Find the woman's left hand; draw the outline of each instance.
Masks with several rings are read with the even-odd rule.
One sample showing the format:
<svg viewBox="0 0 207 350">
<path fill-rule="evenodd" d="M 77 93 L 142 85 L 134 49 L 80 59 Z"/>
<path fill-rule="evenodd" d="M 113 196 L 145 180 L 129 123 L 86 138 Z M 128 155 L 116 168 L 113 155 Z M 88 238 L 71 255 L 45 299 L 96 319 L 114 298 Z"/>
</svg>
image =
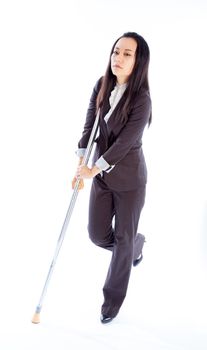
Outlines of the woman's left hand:
<svg viewBox="0 0 207 350">
<path fill-rule="evenodd" d="M 78 177 L 85 179 L 89 179 L 93 177 L 92 169 L 91 169 L 84 165 L 79 165 L 81 166 L 78 166 L 76 174 L 77 177 L 80 178 Z"/>
</svg>

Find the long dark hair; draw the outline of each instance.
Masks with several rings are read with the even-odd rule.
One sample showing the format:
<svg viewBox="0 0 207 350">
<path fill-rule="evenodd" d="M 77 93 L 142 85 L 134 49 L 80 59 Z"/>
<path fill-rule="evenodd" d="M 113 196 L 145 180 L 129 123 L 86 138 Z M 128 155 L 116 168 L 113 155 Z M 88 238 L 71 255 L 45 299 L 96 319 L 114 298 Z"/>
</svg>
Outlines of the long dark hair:
<svg viewBox="0 0 207 350">
<path fill-rule="evenodd" d="M 135 55 L 135 63 L 131 74 L 129 78 L 125 92 L 118 105 L 116 110 L 119 117 L 124 124 L 128 120 L 128 116 L 134 100 L 143 88 L 149 92 L 148 73 L 148 69 L 150 57 L 150 53 L 148 45 L 142 36 L 134 32 L 127 32 L 117 39 L 113 45 L 111 50 L 108 65 L 105 74 L 102 79 L 101 87 L 98 94 L 97 99 L 97 109 L 103 107 L 108 100 L 111 92 L 116 83 L 116 76 L 112 73 L 111 66 L 111 56 L 114 50 L 116 43 L 122 38 L 133 38 L 137 43 L 137 47 Z M 151 115 L 150 117 L 149 124 L 151 123 Z"/>
</svg>

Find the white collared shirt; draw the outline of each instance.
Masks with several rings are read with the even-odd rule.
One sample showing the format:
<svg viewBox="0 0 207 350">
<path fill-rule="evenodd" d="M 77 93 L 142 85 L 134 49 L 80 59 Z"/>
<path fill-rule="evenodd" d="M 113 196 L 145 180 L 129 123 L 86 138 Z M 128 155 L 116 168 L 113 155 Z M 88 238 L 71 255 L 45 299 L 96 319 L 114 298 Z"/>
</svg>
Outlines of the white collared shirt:
<svg viewBox="0 0 207 350">
<path fill-rule="evenodd" d="M 127 83 L 121 85 L 117 83 L 113 90 L 112 89 L 111 94 L 109 100 L 110 107 L 111 107 L 107 114 L 105 115 L 104 119 L 106 123 L 107 123 L 110 117 L 114 110 L 124 93 L 126 89 L 127 85 Z"/>
</svg>

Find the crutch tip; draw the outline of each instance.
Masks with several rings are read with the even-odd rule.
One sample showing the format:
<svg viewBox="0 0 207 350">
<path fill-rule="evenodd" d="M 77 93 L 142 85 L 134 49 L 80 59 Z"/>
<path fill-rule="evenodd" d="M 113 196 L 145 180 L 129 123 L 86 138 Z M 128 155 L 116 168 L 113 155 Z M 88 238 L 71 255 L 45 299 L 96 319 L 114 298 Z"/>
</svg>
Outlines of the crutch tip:
<svg viewBox="0 0 207 350">
<path fill-rule="evenodd" d="M 36 324 L 40 323 L 40 314 L 39 313 L 35 313 L 32 319 L 32 323 Z"/>
</svg>

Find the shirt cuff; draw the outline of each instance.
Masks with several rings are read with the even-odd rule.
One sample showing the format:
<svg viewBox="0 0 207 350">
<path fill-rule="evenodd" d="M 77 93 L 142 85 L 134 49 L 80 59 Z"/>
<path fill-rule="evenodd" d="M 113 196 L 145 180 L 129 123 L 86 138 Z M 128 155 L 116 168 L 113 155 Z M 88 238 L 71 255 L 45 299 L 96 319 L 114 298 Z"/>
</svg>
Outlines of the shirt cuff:
<svg viewBox="0 0 207 350">
<path fill-rule="evenodd" d="M 111 171 L 114 167 L 116 165 L 110 166 L 110 165 L 103 157 L 102 155 L 95 163 L 96 166 L 103 171 L 106 171 L 107 173 Z"/>
<path fill-rule="evenodd" d="M 75 152 L 78 157 L 84 157 L 86 149 L 87 148 L 79 148 L 79 149 L 75 151 L 77 152 Z"/>
</svg>

